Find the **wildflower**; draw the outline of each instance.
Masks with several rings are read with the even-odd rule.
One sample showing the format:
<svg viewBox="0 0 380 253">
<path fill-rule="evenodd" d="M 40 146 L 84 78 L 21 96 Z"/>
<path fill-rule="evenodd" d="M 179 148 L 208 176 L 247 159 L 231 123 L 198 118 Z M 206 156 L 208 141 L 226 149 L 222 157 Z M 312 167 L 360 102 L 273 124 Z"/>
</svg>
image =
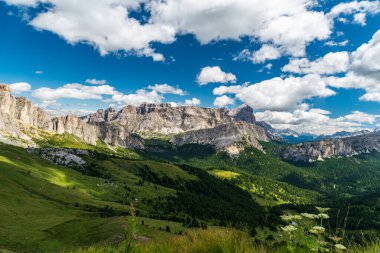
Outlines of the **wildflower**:
<svg viewBox="0 0 380 253">
<path fill-rule="evenodd" d="M 283 221 L 286 221 L 299 220 L 303 218 L 299 215 L 282 215 L 281 217 Z"/>
<path fill-rule="evenodd" d="M 329 219 L 330 218 L 328 214 L 323 213 L 319 213 L 321 214 L 318 214 L 318 217 L 321 219 Z"/>
<path fill-rule="evenodd" d="M 325 208 L 316 206 L 316 209 L 321 213 L 325 213 L 329 211 L 331 209 L 329 208 Z"/>
<path fill-rule="evenodd" d="M 309 219 L 317 219 L 318 217 L 319 216 L 315 214 L 305 213 L 301 213 L 301 217 L 302 216 Z"/>
<path fill-rule="evenodd" d="M 324 232 L 325 232 L 325 228 L 320 226 L 315 226 L 308 231 L 311 233 L 316 234 L 320 234 Z"/>
<path fill-rule="evenodd" d="M 336 243 L 337 243 L 342 240 L 342 238 L 337 236 L 333 236 L 329 238 Z"/>
<path fill-rule="evenodd" d="M 292 225 L 288 225 L 284 227 L 281 227 L 281 229 L 285 232 L 291 233 L 292 232 L 298 229 L 294 226 Z"/>
<path fill-rule="evenodd" d="M 340 244 L 336 244 L 335 247 L 336 249 L 341 250 L 346 250 L 347 249 L 344 245 Z"/>
</svg>

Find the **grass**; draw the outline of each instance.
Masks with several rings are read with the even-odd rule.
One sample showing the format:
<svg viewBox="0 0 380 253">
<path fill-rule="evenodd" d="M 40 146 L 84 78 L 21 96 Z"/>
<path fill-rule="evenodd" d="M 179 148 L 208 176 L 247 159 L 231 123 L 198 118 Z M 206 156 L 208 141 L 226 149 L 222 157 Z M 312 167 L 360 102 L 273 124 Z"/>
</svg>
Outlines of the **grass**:
<svg viewBox="0 0 380 253">
<path fill-rule="evenodd" d="M 269 246 L 269 244 L 257 242 L 246 233 L 244 232 L 231 229 L 215 228 L 204 230 L 196 229 L 188 230 L 182 235 L 173 236 L 169 238 L 155 240 L 148 242 L 140 242 L 137 239 L 137 246 L 133 252 L 138 253 L 221 253 L 288 253 L 292 252 L 297 253 L 309 253 L 310 250 L 299 248 L 294 248 L 293 251 L 289 250 L 286 246 L 276 245 L 278 246 Z M 78 250 L 70 253 L 120 253 L 125 251 L 120 247 L 102 245 L 104 246 L 95 246 Z M 378 253 L 380 249 L 380 241 L 376 241 L 367 245 L 361 246 L 354 246 L 346 251 L 329 251 L 332 252 L 363 253 Z"/>
<path fill-rule="evenodd" d="M 0 234 L 0 247 L 18 251 L 52 252 L 58 249 L 70 249 L 93 244 L 101 241 L 110 240 L 121 235 L 126 224 L 126 218 L 121 216 L 99 218 L 105 210 L 121 214 L 129 212 L 129 206 L 122 203 L 125 192 L 124 185 L 130 186 L 133 195 L 139 198 L 152 198 L 160 196 L 165 196 L 176 193 L 171 189 L 149 183 L 141 187 L 136 184 L 142 179 L 115 164 L 113 168 L 108 168 L 117 180 L 113 181 L 91 176 L 85 175 L 75 170 L 55 165 L 42 159 L 36 155 L 28 153 L 24 149 L 0 143 L 0 215 L 1 219 Z M 159 226 L 163 228 L 169 224 L 173 232 L 180 231 L 183 224 L 145 218 L 142 232 L 152 238 L 160 237 L 167 232 L 159 232 Z"/>
<path fill-rule="evenodd" d="M 214 170 L 209 171 L 209 173 L 223 179 L 233 179 L 238 177 L 242 174 L 236 172 L 223 170 L 218 169 L 214 169 Z"/>
</svg>

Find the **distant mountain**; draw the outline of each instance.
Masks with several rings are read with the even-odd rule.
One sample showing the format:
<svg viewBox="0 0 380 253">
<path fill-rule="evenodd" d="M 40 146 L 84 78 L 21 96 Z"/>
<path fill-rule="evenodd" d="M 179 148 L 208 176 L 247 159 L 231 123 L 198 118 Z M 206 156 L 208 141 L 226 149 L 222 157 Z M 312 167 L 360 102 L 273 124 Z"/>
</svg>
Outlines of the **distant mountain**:
<svg viewBox="0 0 380 253">
<path fill-rule="evenodd" d="M 309 162 L 313 162 L 317 160 L 321 160 L 332 157 L 348 157 L 364 153 L 371 153 L 369 152 L 380 150 L 380 132 L 369 132 L 365 131 L 363 134 L 359 134 L 348 136 L 332 138 L 297 144 L 282 149 L 280 153 L 284 159 L 295 161 Z"/>
<path fill-rule="evenodd" d="M 144 138 L 160 138 L 171 139 L 170 143 L 175 146 L 182 146 L 188 144 L 199 144 L 212 146 L 219 151 L 226 151 L 232 155 L 237 155 L 246 146 L 252 146 L 258 149 L 263 149 L 259 141 L 269 141 L 270 139 L 263 128 L 256 123 L 252 108 L 247 105 L 243 105 L 230 111 L 224 108 L 219 109 L 184 106 L 175 107 L 169 104 L 143 104 L 139 106 L 128 105 L 118 111 L 113 108 L 104 110 L 100 109 L 96 113 L 80 118 L 74 115 L 69 115 L 61 117 L 53 117 L 26 99 L 12 96 L 8 86 L 0 84 L 0 136 L 14 143 L 34 145 L 36 140 L 45 138 L 44 133 L 53 134 L 71 134 L 79 138 L 84 142 L 95 146 L 99 140 L 109 145 L 130 148 L 144 149 Z"/>
</svg>

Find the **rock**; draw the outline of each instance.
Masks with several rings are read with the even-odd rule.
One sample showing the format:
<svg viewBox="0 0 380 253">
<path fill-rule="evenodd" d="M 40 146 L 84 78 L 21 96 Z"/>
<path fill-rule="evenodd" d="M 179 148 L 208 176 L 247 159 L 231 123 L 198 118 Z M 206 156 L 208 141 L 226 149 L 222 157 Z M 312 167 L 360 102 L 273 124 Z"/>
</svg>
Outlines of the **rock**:
<svg viewBox="0 0 380 253">
<path fill-rule="evenodd" d="M 243 122 L 233 122 L 226 124 L 220 125 L 214 128 L 189 131 L 185 133 L 175 136 L 170 142 L 175 146 L 179 147 L 188 144 L 197 144 L 213 146 L 217 151 L 225 151 L 231 155 L 237 155 L 246 146 L 252 146 L 262 151 L 262 147 L 259 141 L 269 141 L 264 129 L 256 125 Z"/>
<path fill-rule="evenodd" d="M 243 121 L 254 124 L 256 121 L 255 117 L 253 113 L 253 109 L 249 106 L 245 104 L 231 110 L 228 114 L 230 116 L 236 120 L 239 121 Z"/>
<path fill-rule="evenodd" d="M 53 117 L 49 115 L 42 109 L 37 107 L 31 102 L 25 98 L 17 98 L 12 96 L 8 86 L 0 84 L 0 135 L 20 138 L 31 142 L 30 134 L 38 135 L 41 130 L 53 133 L 62 134 L 67 133 L 78 137 L 85 142 L 94 145 L 99 139 L 109 145 L 127 148 L 144 149 L 144 139 L 138 135 L 148 136 L 160 135 L 173 136 L 180 134 L 172 139 L 173 145 L 180 146 L 186 144 L 195 143 L 214 146 L 218 150 L 225 150 L 232 154 L 236 154 L 248 144 L 262 150 L 259 141 L 268 141 L 269 139 L 262 127 L 257 125 L 252 108 L 247 105 L 243 105 L 230 111 L 226 109 L 203 108 L 194 106 L 180 106 L 176 107 L 169 104 L 151 104 L 145 103 L 139 106 L 126 106 L 119 111 L 112 108 L 98 111 L 85 117 L 80 118 L 74 115 L 69 115 L 61 117 Z"/>
<path fill-rule="evenodd" d="M 82 167 L 86 165 L 86 161 L 79 156 L 84 155 L 89 155 L 88 151 L 84 150 L 73 149 L 63 148 L 46 148 L 42 149 L 34 148 L 28 148 L 27 151 L 31 153 L 36 153 L 40 155 L 43 159 L 47 160 L 56 164 L 68 167 Z"/>
<path fill-rule="evenodd" d="M 368 153 L 376 150 L 380 150 L 380 132 L 371 132 L 373 133 L 356 136 L 337 139 L 323 140 L 319 141 L 307 142 L 300 144 L 290 146 L 279 151 L 284 159 L 293 161 L 312 162 L 323 159 L 333 157 L 348 157 L 359 154 L 364 153 Z"/>
<path fill-rule="evenodd" d="M 29 145 L 33 145 L 31 137 L 27 133 L 32 133 L 38 136 L 38 130 L 44 130 L 53 133 L 61 134 L 66 133 L 77 136 L 85 142 L 96 146 L 97 139 L 99 139 L 110 145 L 120 146 L 126 148 L 143 148 L 143 140 L 137 135 L 131 134 L 123 127 L 116 129 L 115 125 L 107 124 L 103 124 L 96 122 L 92 124 L 87 123 L 74 115 L 69 115 L 61 117 L 53 117 L 49 115 L 42 109 L 37 107 L 30 101 L 23 97 L 13 97 L 10 93 L 10 88 L 6 85 L 0 85 L 0 135 L 7 139 L 11 137 L 21 139 Z M 114 110 L 107 108 L 105 115 L 111 115 Z M 13 142 L 16 144 L 19 142 Z"/>
<path fill-rule="evenodd" d="M 126 106 L 116 113 L 111 117 L 106 117 L 106 113 L 97 113 L 89 115 L 85 120 L 89 123 L 99 122 L 101 121 L 115 123 L 126 127 L 128 131 L 141 134 L 145 136 L 153 133 L 167 135 L 172 135 L 198 129 L 212 128 L 218 125 L 228 123 L 234 120 L 228 115 L 228 111 L 225 109 L 202 108 L 193 106 L 184 106 L 174 107 L 169 104 L 148 104 L 146 103 L 139 106 Z M 99 116 L 103 116 L 102 120 Z"/>
</svg>

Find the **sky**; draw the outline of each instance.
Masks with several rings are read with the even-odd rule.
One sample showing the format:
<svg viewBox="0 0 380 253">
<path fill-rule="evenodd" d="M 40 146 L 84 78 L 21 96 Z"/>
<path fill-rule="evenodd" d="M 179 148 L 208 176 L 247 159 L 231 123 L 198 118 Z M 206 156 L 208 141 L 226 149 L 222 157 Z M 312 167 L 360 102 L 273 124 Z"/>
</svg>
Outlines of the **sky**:
<svg viewBox="0 0 380 253">
<path fill-rule="evenodd" d="M 0 83 L 9 84 L 14 95 L 27 97 L 51 114 L 60 115 L 72 113 L 82 115 L 110 106 L 121 108 L 127 104 L 138 105 L 142 103 L 171 103 L 175 106 L 188 105 L 232 108 L 246 103 L 252 107 L 258 120 L 263 120 L 280 129 L 290 128 L 301 133 L 330 134 L 339 131 L 352 131 L 380 128 L 380 1 L 290 0 L 83 0 L 0 0 Z"/>
</svg>

